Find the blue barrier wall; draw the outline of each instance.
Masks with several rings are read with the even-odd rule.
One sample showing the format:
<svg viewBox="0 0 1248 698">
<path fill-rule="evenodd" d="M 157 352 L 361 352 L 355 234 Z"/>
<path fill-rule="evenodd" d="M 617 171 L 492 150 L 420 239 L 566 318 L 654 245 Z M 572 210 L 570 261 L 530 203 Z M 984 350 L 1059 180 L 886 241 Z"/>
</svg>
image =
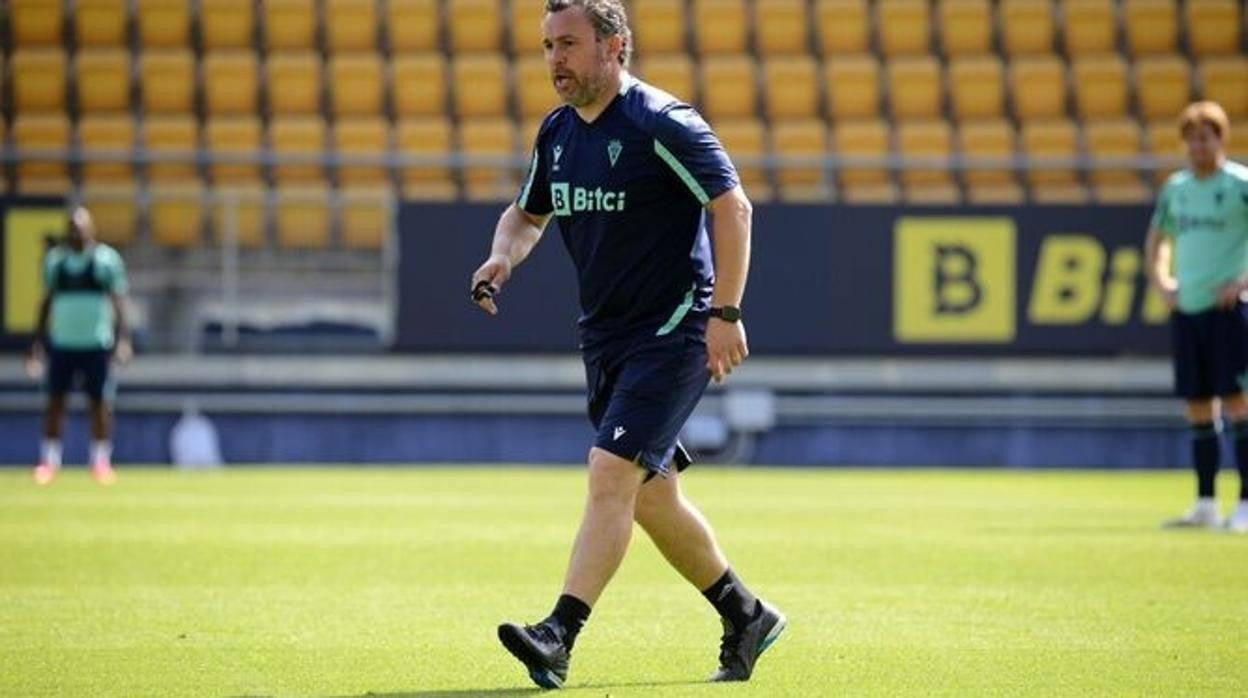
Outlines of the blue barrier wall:
<svg viewBox="0 0 1248 698">
<path fill-rule="evenodd" d="M 1141 247 L 1150 212 L 1145 206 L 1072 206 L 962 209 L 812 205 L 761 205 L 755 208 L 752 269 L 744 302 L 752 351 L 779 354 L 863 354 L 1088 355 L 1161 354 L 1167 350 L 1166 311 L 1155 296 L 1146 293 Z M 493 351 L 566 351 L 575 347 L 576 292 L 573 271 L 553 223 L 527 262 L 518 269 L 500 299 L 502 315 L 487 318 L 468 302 L 469 276 L 485 258 L 501 205 L 405 204 L 400 213 L 401 260 L 397 350 L 420 352 Z"/>
</svg>

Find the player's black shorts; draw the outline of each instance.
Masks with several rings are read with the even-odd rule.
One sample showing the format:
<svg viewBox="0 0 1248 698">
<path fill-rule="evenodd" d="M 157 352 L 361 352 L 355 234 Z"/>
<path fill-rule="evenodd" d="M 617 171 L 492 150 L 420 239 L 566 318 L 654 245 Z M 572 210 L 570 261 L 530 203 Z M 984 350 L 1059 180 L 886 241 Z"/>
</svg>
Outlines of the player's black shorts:
<svg viewBox="0 0 1248 698">
<path fill-rule="evenodd" d="M 649 338 L 618 353 L 598 352 L 585 356 L 589 416 L 597 432 L 594 445 L 622 458 L 636 461 L 653 475 L 665 475 L 672 461 L 680 471 L 693 462 L 678 440 L 679 433 L 703 394 L 709 382 L 705 341 L 700 332 L 682 330 L 667 335 Z"/>
<path fill-rule="evenodd" d="M 1241 302 L 1235 308 L 1227 310 L 1215 309 L 1193 314 L 1174 312 L 1171 318 L 1175 388 L 1176 394 L 1188 400 L 1240 394 L 1244 391 L 1245 372 L 1248 368 L 1248 306 Z"/>
<path fill-rule="evenodd" d="M 80 381 L 85 393 L 92 398 L 111 401 L 115 394 L 115 386 L 110 378 L 111 350 L 77 350 L 49 348 L 46 388 L 50 394 L 65 394 L 75 387 L 75 381 Z"/>
</svg>

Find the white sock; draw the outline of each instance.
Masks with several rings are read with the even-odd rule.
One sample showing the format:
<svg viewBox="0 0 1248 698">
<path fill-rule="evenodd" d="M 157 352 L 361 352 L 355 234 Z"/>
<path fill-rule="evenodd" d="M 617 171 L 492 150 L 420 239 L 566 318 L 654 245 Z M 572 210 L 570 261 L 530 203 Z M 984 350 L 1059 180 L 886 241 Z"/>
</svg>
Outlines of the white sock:
<svg viewBox="0 0 1248 698">
<path fill-rule="evenodd" d="M 1209 497 L 1201 497 L 1196 500 L 1196 506 L 1203 509 L 1208 508 L 1212 508 L 1216 507 L 1216 502 L 1215 498 Z"/>
<path fill-rule="evenodd" d="M 62 463 L 62 445 L 60 439 L 54 439 L 44 438 L 41 442 L 41 463 L 45 464 L 53 468 L 60 468 Z"/>
<path fill-rule="evenodd" d="M 103 465 L 111 465 L 111 442 L 107 440 L 93 440 L 90 447 L 90 461 L 92 466 Z"/>
</svg>

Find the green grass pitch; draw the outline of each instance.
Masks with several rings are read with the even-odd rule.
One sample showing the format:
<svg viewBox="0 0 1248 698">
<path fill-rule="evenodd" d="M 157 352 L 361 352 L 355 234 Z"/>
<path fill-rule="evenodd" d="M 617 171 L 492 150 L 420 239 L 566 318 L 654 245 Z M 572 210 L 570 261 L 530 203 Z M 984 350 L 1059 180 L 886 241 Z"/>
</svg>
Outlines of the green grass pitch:
<svg viewBox="0 0 1248 698">
<path fill-rule="evenodd" d="M 669 569 L 639 529 L 624 565 L 599 604 L 575 651 L 567 693 L 588 696 L 886 696 L 909 695 L 1228 696 L 1248 694 L 1248 537 L 1208 532 L 1163 532 L 1156 524 L 1188 505 L 1192 481 L 1184 472 L 1098 473 L 938 470 L 719 470 L 701 466 L 684 478 L 686 490 L 708 515 L 743 579 L 789 614 L 790 626 L 745 685 L 703 685 L 715 665 L 719 627 L 707 603 Z M 65 472 L 51 487 L 37 488 L 25 470 L 0 471 L 0 696 L 346 696 L 419 697 L 518 696 L 537 692 L 494 638 L 498 621 L 536 621 L 556 597 L 582 505 L 584 474 L 579 468 L 239 469 L 197 474 L 123 468 L 117 486 L 98 488 L 81 470 Z M 1238 484 L 1232 473 L 1219 482 L 1225 496 Z"/>
</svg>

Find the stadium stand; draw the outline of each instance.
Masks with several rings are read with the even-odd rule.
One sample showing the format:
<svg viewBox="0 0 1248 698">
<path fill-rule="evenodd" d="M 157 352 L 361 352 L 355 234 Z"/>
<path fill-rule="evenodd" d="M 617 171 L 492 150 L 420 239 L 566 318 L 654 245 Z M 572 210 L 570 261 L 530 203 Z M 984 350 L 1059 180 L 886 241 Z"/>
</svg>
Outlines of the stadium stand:
<svg viewBox="0 0 1248 698">
<path fill-rule="evenodd" d="M 117 184 L 95 184 L 87 182 L 83 185 L 81 193 L 82 202 L 91 210 L 95 221 L 98 239 L 115 247 L 128 247 L 135 242 L 138 223 L 137 189 L 129 183 Z"/>
<path fill-rule="evenodd" d="M 765 171 L 756 165 L 745 164 L 743 158 L 761 159 L 767 154 L 766 129 L 761 120 L 751 117 L 719 121 L 712 124 L 724 147 L 730 152 L 748 196 L 755 202 L 771 201 L 774 196 L 774 191 Z"/>
<path fill-rule="evenodd" d="M 201 230 L 217 231 L 221 203 L 215 189 L 228 184 L 252 190 L 240 239 L 251 245 L 375 249 L 379 237 L 362 232 L 363 204 L 348 217 L 346 202 L 376 201 L 376 189 L 422 199 L 506 200 L 513 195 L 541 117 L 557 104 L 541 49 L 541 4 L 489 0 L 10 0 L 3 92 L 12 99 L 2 119 L 13 147 L 38 151 L 4 171 L 14 192 L 90 192 L 103 203 L 121 190 L 130 209 L 114 208 L 112 236 L 129 244 L 197 245 Z M 1175 114 L 1190 99 L 1215 98 L 1236 121 L 1248 116 L 1248 61 L 1244 48 L 1242 4 L 1232 0 L 634 0 L 635 73 L 700 108 L 750 166 L 742 177 L 756 197 L 795 200 L 978 202 L 1126 200 L 1148 199 L 1176 161 Z M 305 239 L 277 234 L 281 193 L 309 188 L 328 195 L 330 230 Z M 904 167 L 911 157 L 1017 157 L 1019 169 L 949 168 L 937 173 Z M 1157 172 L 1117 166 L 1123 159 L 1159 157 Z M 151 234 L 148 227 L 175 220 L 175 233 Z M 150 207 L 170 191 L 173 198 L 158 217 Z M 368 159 L 329 166 L 333 154 Z M 1031 156 L 1057 159 L 1029 168 Z M 118 162 L 118 149 L 131 151 L 130 163 Z M 143 229 L 123 233 L 124 221 Z"/>
</svg>

